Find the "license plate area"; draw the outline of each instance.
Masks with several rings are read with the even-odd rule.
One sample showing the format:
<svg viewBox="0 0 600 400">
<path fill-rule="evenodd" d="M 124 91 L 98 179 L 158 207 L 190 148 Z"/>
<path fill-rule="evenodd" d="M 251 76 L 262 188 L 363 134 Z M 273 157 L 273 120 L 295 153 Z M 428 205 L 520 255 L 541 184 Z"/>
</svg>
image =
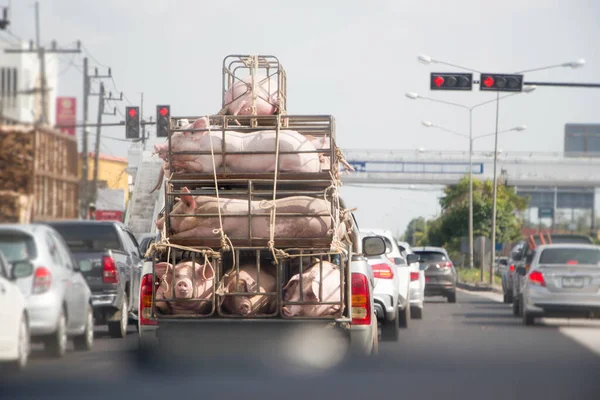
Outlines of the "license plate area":
<svg viewBox="0 0 600 400">
<path fill-rule="evenodd" d="M 562 287 L 565 288 L 575 288 L 575 289 L 584 287 L 584 278 L 580 277 L 563 277 L 562 280 Z"/>
</svg>

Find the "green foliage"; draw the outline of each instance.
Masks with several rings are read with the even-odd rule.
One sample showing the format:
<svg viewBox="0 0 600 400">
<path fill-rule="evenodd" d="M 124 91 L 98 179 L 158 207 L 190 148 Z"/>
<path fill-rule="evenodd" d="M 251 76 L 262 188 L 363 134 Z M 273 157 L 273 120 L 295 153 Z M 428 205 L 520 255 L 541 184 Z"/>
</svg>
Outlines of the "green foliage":
<svg viewBox="0 0 600 400">
<path fill-rule="evenodd" d="M 407 228 L 405 235 L 408 238 L 416 236 L 416 232 L 425 232 L 414 242 L 418 245 L 445 246 L 449 251 L 456 251 L 460 249 L 461 237 L 468 237 L 469 205 L 469 179 L 467 175 L 455 185 L 450 185 L 445 188 L 444 195 L 439 201 L 443 212 L 438 218 L 427 221 L 423 229 L 423 217 L 413 219 Z M 514 189 L 499 183 L 497 187 L 496 236 L 496 241 L 503 244 L 520 238 L 522 222 L 516 214 L 518 211 L 522 211 L 527 207 L 528 199 L 521 198 L 515 193 Z M 480 236 L 490 237 L 491 233 L 493 201 L 493 183 L 489 180 L 482 182 L 473 178 L 473 231 L 475 237 Z"/>
</svg>

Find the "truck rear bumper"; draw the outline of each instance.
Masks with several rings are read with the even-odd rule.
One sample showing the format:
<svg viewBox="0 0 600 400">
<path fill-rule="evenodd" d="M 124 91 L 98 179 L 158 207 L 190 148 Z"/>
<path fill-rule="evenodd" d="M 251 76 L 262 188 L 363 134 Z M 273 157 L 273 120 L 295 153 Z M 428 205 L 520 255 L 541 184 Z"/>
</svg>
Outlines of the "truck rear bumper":
<svg viewBox="0 0 600 400">
<path fill-rule="evenodd" d="M 327 321 L 304 320 L 300 321 L 276 320 L 219 320 L 187 321 L 160 321 L 158 326 L 152 328 L 140 326 L 140 351 L 153 353 L 152 357 L 158 357 L 161 361 L 155 364 L 163 368 L 167 365 L 195 364 L 200 360 L 204 362 L 235 364 L 235 368 L 245 365 L 249 369 L 258 362 L 271 364 L 307 362 L 330 363 L 343 360 L 351 348 L 350 324 Z"/>
</svg>

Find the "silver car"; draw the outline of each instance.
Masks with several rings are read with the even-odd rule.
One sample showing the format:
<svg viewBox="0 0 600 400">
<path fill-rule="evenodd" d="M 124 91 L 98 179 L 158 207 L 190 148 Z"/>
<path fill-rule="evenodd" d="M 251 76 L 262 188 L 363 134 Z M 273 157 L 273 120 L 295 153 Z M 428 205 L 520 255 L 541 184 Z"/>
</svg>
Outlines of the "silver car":
<svg viewBox="0 0 600 400">
<path fill-rule="evenodd" d="M 9 262 L 28 261 L 34 265 L 33 275 L 15 280 L 26 300 L 26 305 L 32 342 L 40 341 L 44 343 L 45 350 L 53 356 L 61 357 L 66 353 L 67 337 L 73 338 L 75 350 L 91 350 L 93 341 L 93 316 L 91 304 L 91 292 L 84 278 L 80 273 L 78 264 L 73 258 L 69 249 L 60 235 L 53 228 L 40 224 L 19 225 L 15 224 L 1 224 L 0 229 L 0 248 Z"/>
<path fill-rule="evenodd" d="M 534 251 L 530 269 L 527 273 L 524 266 L 517 267 L 517 273 L 524 277 L 522 289 L 522 319 L 524 325 L 534 325 L 535 318 L 546 317 L 587 318 L 600 316 L 600 246 L 580 244 L 554 244 L 538 246 Z"/>
</svg>

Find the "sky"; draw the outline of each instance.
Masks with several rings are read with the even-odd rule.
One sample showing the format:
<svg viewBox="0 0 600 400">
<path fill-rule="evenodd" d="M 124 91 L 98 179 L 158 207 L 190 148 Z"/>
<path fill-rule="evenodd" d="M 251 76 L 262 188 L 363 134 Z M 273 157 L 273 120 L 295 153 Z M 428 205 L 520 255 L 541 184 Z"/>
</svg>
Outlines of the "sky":
<svg viewBox="0 0 600 400">
<path fill-rule="evenodd" d="M 268 54 L 277 56 L 287 72 L 288 112 L 292 114 L 332 114 L 336 119 L 338 145 L 348 149 L 387 149 L 468 150 L 468 140 L 420 125 L 423 119 L 456 131 L 468 133 L 468 111 L 427 101 L 406 99 L 405 92 L 415 92 L 438 99 L 472 105 L 494 98 L 495 94 L 478 92 L 430 92 L 429 72 L 457 71 L 444 65 L 423 65 L 416 60 L 419 54 L 484 72 L 513 72 L 586 59 L 584 69 L 558 68 L 526 74 L 526 80 L 573 82 L 599 82 L 600 65 L 600 2 L 593 0 L 414 0 L 327 1 L 155 0 L 40 0 L 40 32 L 43 45 L 55 39 L 60 47 L 72 47 L 77 39 L 83 41 L 84 55 L 61 55 L 59 95 L 82 97 L 82 56 L 90 56 L 90 66 L 104 75 L 110 66 L 114 80 L 104 80 L 108 91 L 123 92 L 128 100 L 115 104 L 123 114 L 125 105 L 138 105 L 143 91 L 145 118 L 153 116 L 156 104 L 170 104 L 172 115 L 204 115 L 218 112 L 221 106 L 221 64 L 228 54 Z M 533 93 L 514 96 L 501 102 L 499 118 L 500 131 L 526 123 L 528 130 L 500 135 L 498 147 L 504 150 L 562 151 L 566 122 L 599 123 L 600 90 L 538 87 Z M 357 208 L 358 225 L 384 228 L 400 233 L 414 216 L 434 217 L 439 210 L 440 191 L 420 185 L 410 190 L 383 186 L 376 188 L 342 187 L 346 204 Z M 35 38 L 34 0 L 0 0 L 0 6 L 11 5 L 11 33 L 26 40 Z M 111 138 L 124 139 L 124 127 L 104 129 L 101 147 L 103 153 L 126 157 L 128 144 Z M 495 125 L 494 105 L 478 108 L 474 113 L 473 131 L 475 135 L 493 132 Z M 475 141 L 475 150 L 493 150 L 493 137 Z M 90 116 L 95 119 L 98 100 L 90 98 Z M 14 41 L 14 37 L 0 30 L 0 39 Z M 105 121 L 118 122 L 124 118 L 105 116 Z"/>
</svg>

